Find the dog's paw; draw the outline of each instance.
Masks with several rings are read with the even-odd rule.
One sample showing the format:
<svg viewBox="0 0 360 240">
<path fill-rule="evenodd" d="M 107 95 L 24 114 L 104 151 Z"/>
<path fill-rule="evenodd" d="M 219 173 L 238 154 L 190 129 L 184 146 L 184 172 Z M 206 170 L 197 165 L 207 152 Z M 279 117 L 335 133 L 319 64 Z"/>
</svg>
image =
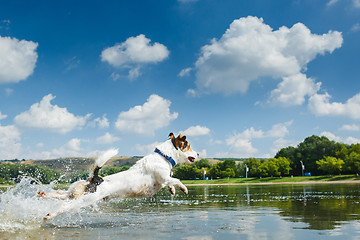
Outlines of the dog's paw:
<svg viewBox="0 0 360 240">
<path fill-rule="evenodd" d="M 51 220 L 53 218 L 49 212 L 44 218 L 43 217 L 44 222 Z"/>
<path fill-rule="evenodd" d="M 186 186 L 182 186 L 184 187 L 181 187 L 181 190 L 186 194 L 188 194 L 188 190 Z"/>
<path fill-rule="evenodd" d="M 41 191 L 40 190 L 37 194 L 37 197 L 43 197 L 47 194 L 45 192 Z"/>
<path fill-rule="evenodd" d="M 173 195 L 174 197 L 175 193 L 175 187 L 173 186 L 168 186 L 168 188 L 172 196 Z"/>
</svg>

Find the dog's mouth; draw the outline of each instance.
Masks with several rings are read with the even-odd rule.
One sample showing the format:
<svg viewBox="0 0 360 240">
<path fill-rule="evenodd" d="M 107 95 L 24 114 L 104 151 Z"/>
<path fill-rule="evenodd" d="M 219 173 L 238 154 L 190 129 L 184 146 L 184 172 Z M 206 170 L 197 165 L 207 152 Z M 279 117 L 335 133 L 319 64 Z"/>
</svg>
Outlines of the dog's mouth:
<svg viewBox="0 0 360 240">
<path fill-rule="evenodd" d="M 189 156 L 188 159 L 192 164 L 195 160 L 195 157 L 193 157 Z"/>
</svg>

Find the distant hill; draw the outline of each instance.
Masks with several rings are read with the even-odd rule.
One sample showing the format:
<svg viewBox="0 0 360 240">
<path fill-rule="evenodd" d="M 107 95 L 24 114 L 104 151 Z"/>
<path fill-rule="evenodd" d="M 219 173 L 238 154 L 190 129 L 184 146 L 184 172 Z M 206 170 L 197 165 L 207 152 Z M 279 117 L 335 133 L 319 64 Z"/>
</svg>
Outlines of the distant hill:
<svg viewBox="0 0 360 240">
<path fill-rule="evenodd" d="M 249 158 L 207 158 L 211 164 L 215 164 L 220 161 L 230 160 L 234 160 L 236 164 L 239 164 Z"/>
<path fill-rule="evenodd" d="M 13 161 L 1 161 L 1 163 L 15 163 L 28 164 L 33 165 L 46 166 L 54 170 L 62 172 L 77 172 L 86 171 L 90 169 L 95 162 L 95 158 L 58 158 L 60 159 L 41 160 L 37 160 Z M 135 156 L 137 157 L 128 157 L 122 156 L 120 157 L 115 157 L 110 159 L 103 167 L 121 167 L 127 165 L 131 166 L 142 157 Z"/>
<path fill-rule="evenodd" d="M 89 170 L 95 162 L 95 158 L 57 158 L 59 159 L 39 160 L 10 160 L 0 161 L 0 163 L 17 163 L 33 165 L 46 166 L 54 170 L 71 173 L 76 172 L 80 172 Z M 126 165 L 131 166 L 135 164 L 138 160 L 142 158 L 142 156 L 135 156 L 131 157 L 123 156 L 115 157 L 110 159 L 103 167 L 121 167 Z M 247 159 L 243 158 L 207 158 L 211 164 L 215 164 L 220 161 L 225 161 L 223 160 L 229 159 L 234 160 L 238 164 Z"/>
</svg>

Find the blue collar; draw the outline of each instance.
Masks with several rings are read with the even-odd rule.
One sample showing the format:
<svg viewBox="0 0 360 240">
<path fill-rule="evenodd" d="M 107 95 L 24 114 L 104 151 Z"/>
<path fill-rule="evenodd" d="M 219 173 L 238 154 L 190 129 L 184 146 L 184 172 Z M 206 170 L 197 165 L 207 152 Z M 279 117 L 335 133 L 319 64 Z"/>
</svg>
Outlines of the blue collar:
<svg viewBox="0 0 360 240">
<path fill-rule="evenodd" d="M 160 149 L 155 148 L 154 152 L 158 153 L 159 154 L 169 161 L 171 164 L 173 168 L 176 164 L 175 160 L 173 158 L 166 155 L 159 150 Z"/>
</svg>

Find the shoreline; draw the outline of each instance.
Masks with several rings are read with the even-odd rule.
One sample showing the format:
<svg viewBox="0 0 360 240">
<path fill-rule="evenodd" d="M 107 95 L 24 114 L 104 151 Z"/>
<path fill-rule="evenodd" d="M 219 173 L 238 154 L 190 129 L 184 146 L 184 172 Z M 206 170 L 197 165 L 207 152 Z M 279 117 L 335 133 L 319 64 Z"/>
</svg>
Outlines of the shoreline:
<svg viewBox="0 0 360 240">
<path fill-rule="evenodd" d="M 309 181 L 289 182 L 262 182 L 250 183 L 252 182 L 246 183 L 196 183 L 183 183 L 187 186 L 212 186 L 210 185 L 217 186 L 230 186 L 245 185 L 243 186 L 250 185 L 292 185 L 294 184 L 299 185 L 304 184 L 302 185 L 313 184 L 360 184 L 360 180 L 337 180 L 335 181 Z M 0 183 L 0 188 L 8 188 L 16 186 L 16 184 L 12 185 L 1 185 Z"/>
<path fill-rule="evenodd" d="M 217 186 L 222 186 L 241 185 L 290 185 L 294 184 L 299 185 L 304 184 L 360 184 L 360 180 L 339 180 L 337 181 L 312 181 L 292 182 L 276 182 L 250 183 L 198 183 L 200 184 L 195 183 L 185 184 L 187 186 L 208 186 L 212 185 Z"/>
</svg>

